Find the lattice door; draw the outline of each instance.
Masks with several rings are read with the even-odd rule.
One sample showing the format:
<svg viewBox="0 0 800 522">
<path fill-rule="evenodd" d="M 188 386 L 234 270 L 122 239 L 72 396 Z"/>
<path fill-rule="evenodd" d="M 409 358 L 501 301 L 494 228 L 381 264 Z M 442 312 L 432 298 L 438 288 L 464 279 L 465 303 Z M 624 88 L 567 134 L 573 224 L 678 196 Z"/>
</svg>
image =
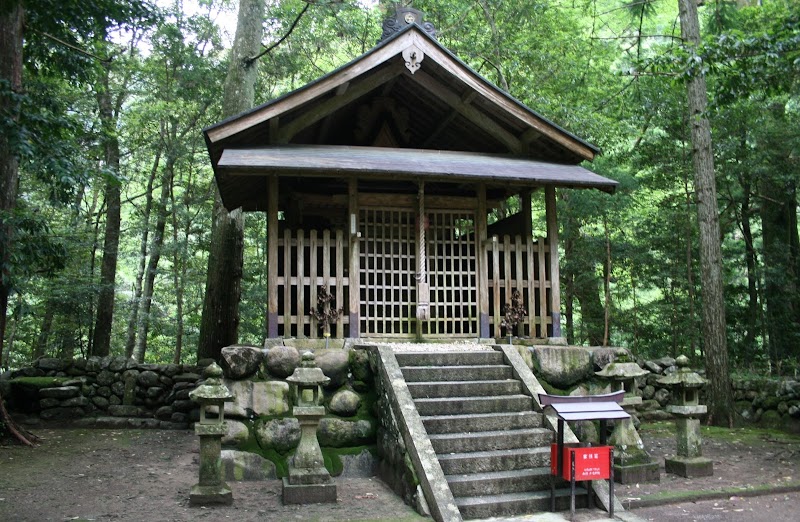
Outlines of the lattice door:
<svg viewBox="0 0 800 522">
<path fill-rule="evenodd" d="M 359 222 L 360 238 L 360 331 L 363 336 L 412 337 L 417 335 L 416 305 L 417 246 L 416 213 L 408 209 L 374 208 L 361 208 Z M 475 337 L 479 335 L 477 315 L 477 265 L 474 232 L 474 214 L 461 211 L 432 210 L 426 213 L 428 221 L 426 235 L 427 266 L 430 289 L 430 320 L 422 323 L 422 334 L 434 337 L 451 336 Z"/>
<path fill-rule="evenodd" d="M 469 212 L 433 210 L 428 212 L 427 248 L 428 260 L 428 273 L 430 288 L 430 320 L 423 324 L 423 334 L 434 336 L 454 336 L 477 337 L 479 333 L 477 303 L 477 265 L 474 226 L 474 214 Z"/>
<path fill-rule="evenodd" d="M 360 239 L 360 331 L 362 336 L 410 337 L 416 335 L 416 246 L 415 213 L 409 209 L 375 208 L 361 208 L 359 221 Z"/>
</svg>

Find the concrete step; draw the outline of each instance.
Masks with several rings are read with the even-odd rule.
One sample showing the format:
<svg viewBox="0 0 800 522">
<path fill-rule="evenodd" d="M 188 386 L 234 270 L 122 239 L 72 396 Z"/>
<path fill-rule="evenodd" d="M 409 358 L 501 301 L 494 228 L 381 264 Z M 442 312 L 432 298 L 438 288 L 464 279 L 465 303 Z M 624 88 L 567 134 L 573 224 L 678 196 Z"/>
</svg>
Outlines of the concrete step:
<svg viewBox="0 0 800 522">
<path fill-rule="evenodd" d="M 507 449 L 540 447 L 549 445 L 553 439 L 553 434 L 550 430 L 542 428 L 462 433 L 434 434 L 429 436 L 432 445 L 437 454 L 460 453 Z"/>
<path fill-rule="evenodd" d="M 531 397 L 524 395 L 506 395 L 504 396 L 471 397 L 432 398 L 416 399 L 414 401 L 420 415 L 424 416 L 435 415 L 455 415 L 472 413 L 515 412 L 531 411 L 533 402 Z"/>
<path fill-rule="evenodd" d="M 422 416 L 421 419 L 428 434 L 481 432 L 533 428 L 538 428 L 542 426 L 542 414 L 531 411 L 511 412 L 457 415 L 440 415 Z"/>
<path fill-rule="evenodd" d="M 461 397 L 466 396 L 489 396 L 521 394 L 522 386 L 519 381 L 511 379 L 504 380 L 449 381 L 406 383 L 413 398 Z"/>
<path fill-rule="evenodd" d="M 549 490 L 550 484 L 550 471 L 549 467 L 499 471 L 473 474 L 466 474 L 445 476 L 454 497 L 464 497 L 494 495 L 534 491 Z"/>
<path fill-rule="evenodd" d="M 467 351 L 427 352 L 400 352 L 395 355 L 400 366 L 449 366 L 480 365 L 499 365 L 504 364 L 504 358 L 502 352 L 491 350 L 480 351 L 474 350 Z"/>
<path fill-rule="evenodd" d="M 455 381 L 496 380 L 513 379 L 512 367 L 504 365 L 455 365 L 453 366 L 402 366 L 401 369 L 406 382 Z"/>
<path fill-rule="evenodd" d="M 445 475 L 468 474 L 542 467 L 549 466 L 550 456 L 550 448 L 526 448 L 443 454 L 438 455 L 439 462 Z"/>
<path fill-rule="evenodd" d="M 461 497 L 455 499 L 463 519 L 479 519 L 493 517 L 505 517 L 546 511 L 550 511 L 551 502 L 550 491 L 525 492 L 471 497 Z M 569 488 L 556 490 L 556 510 L 569 510 Z M 576 508 L 584 508 L 587 504 L 586 490 L 578 488 L 576 496 Z"/>
</svg>

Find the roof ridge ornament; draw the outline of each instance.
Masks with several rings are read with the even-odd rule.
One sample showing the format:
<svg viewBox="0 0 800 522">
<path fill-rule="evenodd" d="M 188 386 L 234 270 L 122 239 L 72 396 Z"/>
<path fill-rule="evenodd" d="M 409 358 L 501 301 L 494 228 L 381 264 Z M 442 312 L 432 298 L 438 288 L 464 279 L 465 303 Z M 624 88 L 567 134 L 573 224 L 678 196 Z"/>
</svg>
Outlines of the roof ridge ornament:
<svg viewBox="0 0 800 522">
<path fill-rule="evenodd" d="M 433 38 L 436 39 L 437 33 L 433 23 L 424 20 L 425 15 L 422 11 L 409 7 L 403 7 L 396 3 L 394 5 L 395 12 L 393 16 L 388 17 L 383 21 L 382 28 L 383 30 L 382 35 L 378 42 L 380 42 L 399 32 L 409 25 L 416 23 L 420 27 Z"/>
</svg>

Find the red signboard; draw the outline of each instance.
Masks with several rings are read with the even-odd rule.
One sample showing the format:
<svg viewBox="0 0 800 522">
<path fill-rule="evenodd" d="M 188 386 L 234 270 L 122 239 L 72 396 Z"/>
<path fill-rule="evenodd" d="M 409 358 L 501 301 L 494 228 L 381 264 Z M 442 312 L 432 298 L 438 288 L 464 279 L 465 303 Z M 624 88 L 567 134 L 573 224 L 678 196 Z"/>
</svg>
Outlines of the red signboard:
<svg viewBox="0 0 800 522">
<path fill-rule="evenodd" d="M 563 448 L 563 461 L 562 478 L 565 480 L 571 480 L 570 474 L 572 454 L 575 460 L 575 474 L 574 478 L 576 481 L 589 480 L 604 480 L 610 478 L 610 464 L 611 446 L 578 447 L 565 445 Z M 551 474 L 557 475 L 557 444 L 551 444 Z"/>
</svg>

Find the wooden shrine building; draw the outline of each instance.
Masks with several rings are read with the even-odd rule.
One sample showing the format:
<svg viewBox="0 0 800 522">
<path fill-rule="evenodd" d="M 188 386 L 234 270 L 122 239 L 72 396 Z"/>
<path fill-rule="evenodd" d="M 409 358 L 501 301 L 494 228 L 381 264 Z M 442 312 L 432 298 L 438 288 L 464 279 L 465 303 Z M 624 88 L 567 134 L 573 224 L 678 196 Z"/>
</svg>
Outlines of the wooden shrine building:
<svg viewBox="0 0 800 522">
<path fill-rule="evenodd" d="M 560 187 L 593 188 L 612 193 L 617 184 L 578 165 L 599 155 L 599 149 L 544 118 L 486 80 L 439 44 L 432 26 L 414 9 L 398 8 L 397 17 L 384 22 L 384 37 L 375 48 L 346 65 L 297 90 L 204 130 L 221 198 L 227 208 L 268 213 L 268 337 L 319 337 L 322 333 L 309 311 L 317 304 L 318 288 L 326 287 L 344 312 L 330 330 L 333 337 L 370 337 L 410 339 L 499 337 L 505 306 L 515 289 L 521 293 L 528 314 L 516 334 L 538 338 L 561 337 L 558 245 L 555 190 Z M 544 197 L 547 237 L 532 238 L 531 196 Z M 488 213 L 512 195 L 520 195 L 521 212 L 489 226 Z"/>
</svg>

